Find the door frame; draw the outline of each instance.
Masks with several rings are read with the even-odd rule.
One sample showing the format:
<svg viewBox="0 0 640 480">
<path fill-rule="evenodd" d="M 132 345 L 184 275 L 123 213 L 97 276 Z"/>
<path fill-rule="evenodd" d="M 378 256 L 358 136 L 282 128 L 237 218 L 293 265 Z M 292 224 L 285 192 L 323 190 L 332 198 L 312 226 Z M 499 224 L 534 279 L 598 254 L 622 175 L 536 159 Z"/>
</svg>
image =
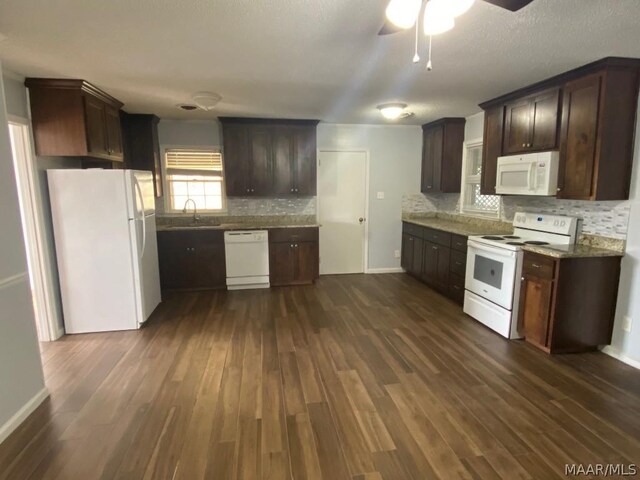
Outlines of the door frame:
<svg viewBox="0 0 640 480">
<path fill-rule="evenodd" d="M 319 172 L 320 166 L 320 157 L 321 153 L 364 153 L 365 157 L 365 210 L 364 215 L 365 221 L 363 255 L 363 273 L 370 273 L 369 264 L 369 225 L 370 221 L 369 214 L 369 202 L 370 164 L 370 153 L 368 149 L 362 148 L 336 149 L 332 148 L 319 148 L 316 153 L 317 162 L 316 171 Z M 317 217 L 319 212 L 320 196 L 320 175 L 316 175 L 316 205 Z M 322 220 L 318 218 L 320 225 Z"/>
<path fill-rule="evenodd" d="M 44 231 L 43 232 L 41 205 L 38 199 L 38 185 L 37 172 L 35 167 L 36 157 L 30 120 L 19 116 L 8 115 L 9 126 L 16 126 L 23 130 L 22 147 L 24 155 L 15 155 L 12 150 L 13 162 L 18 176 L 17 181 L 21 203 L 24 210 L 23 229 L 25 236 L 25 247 L 27 251 L 30 282 L 33 288 L 33 295 L 39 341 L 55 341 L 65 333 L 59 327 L 52 284 L 51 260 L 47 252 Z"/>
</svg>

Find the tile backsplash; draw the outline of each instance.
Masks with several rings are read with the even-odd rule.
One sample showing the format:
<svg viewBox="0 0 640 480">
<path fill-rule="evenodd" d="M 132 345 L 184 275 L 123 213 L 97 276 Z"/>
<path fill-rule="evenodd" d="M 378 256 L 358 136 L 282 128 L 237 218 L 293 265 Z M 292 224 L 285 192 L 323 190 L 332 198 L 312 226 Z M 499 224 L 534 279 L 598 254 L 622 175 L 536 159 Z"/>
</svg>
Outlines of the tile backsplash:
<svg viewBox="0 0 640 480">
<path fill-rule="evenodd" d="M 626 240 L 631 203 L 627 201 L 588 201 L 562 200 L 546 197 L 502 196 L 502 205 L 501 220 L 512 223 L 515 212 L 520 211 L 572 216 L 582 219 L 582 233 Z M 460 194 L 436 194 L 432 195 L 418 194 L 412 194 L 403 196 L 402 209 L 402 214 L 437 212 L 455 213 L 459 211 Z"/>
<path fill-rule="evenodd" d="M 241 197 L 227 198 L 227 211 L 219 214 L 226 216 L 264 216 L 287 215 L 316 215 L 316 196 L 312 197 L 292 198 L 267 198 Z M 160 214 L 164 213 L 164 205 L 161 198 L 156 203 L 157 209 Z M 215 215 L 217 214 L 204 213 L 204 215 Z"/>
</svg>

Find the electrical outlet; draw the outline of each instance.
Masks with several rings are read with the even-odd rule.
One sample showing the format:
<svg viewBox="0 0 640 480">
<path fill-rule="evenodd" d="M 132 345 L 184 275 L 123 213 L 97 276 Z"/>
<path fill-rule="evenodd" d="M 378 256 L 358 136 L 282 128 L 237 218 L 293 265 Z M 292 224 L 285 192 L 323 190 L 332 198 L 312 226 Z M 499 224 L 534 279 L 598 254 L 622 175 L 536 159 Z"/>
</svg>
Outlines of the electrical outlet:
<svg viewBox="0 0 640 480">
<path fill-rule="evenodd" d="M 625 332 L 629 333 L 631 332 L 632 324 L 632 320 L 631 316 L 625 315 L 623 318 L 622 328 Z"/>
<path fill-rule="evenodd" d="M 377 192 L 377 199 L 384 199 L 385 197 L 385 193 L 383 192 Z"/>
<path fill-rule="evenodd" d="M 396 258 L 400 258 L 401 255 L 400 250 L 395 250 L 394 253 L 394 257 Z"/>
</svg>

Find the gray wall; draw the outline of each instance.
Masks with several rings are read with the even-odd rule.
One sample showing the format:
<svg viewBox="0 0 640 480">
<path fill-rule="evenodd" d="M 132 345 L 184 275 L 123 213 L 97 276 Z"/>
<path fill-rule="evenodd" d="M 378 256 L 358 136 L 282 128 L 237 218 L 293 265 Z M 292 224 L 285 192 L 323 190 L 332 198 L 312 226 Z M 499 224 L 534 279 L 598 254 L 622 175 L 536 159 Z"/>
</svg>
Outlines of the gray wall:
<svg viewBox="0 0 640 480">
<path fill-rule="evenodd" d="M 318 127 L 318 150 L 363 150 L 369 152 L 369 238 L 368 269 L 388 269 L 400 267 L 400 259 L 394 257 L 394 251 L 401 249 L 401 228 L 402 198 L 404 194 L 420 192 L 420 178 L 422 139 L 421 128 L 417 126 L 377 125 L 342 125 L 321 123 Z M 376 198 L 377 192 L 384 192 L 385 198 L 381 200 Z"/>
<path fill-rule="evenodd" d="M 636 124 L 634 163 L 632 174 L 632 187 L 630 197 L 630 207 L 629 226 L 627 235 L 626 254 L 622 261 L 622 268 L 612 346 L 614 354 L 620 354 L 640 364 L 640 122 Z M 633 322 L 631 332 L 627 333 L 621 328 L 624 315 L 629 315 Z M 640 118 L 640 102 L 637 117 Z"/>
<path fill-rule="evenodd" d="M 50 294 L 53 300 L 58 333 L 62 333 L 64 328 L 64 322 L 57 266 L 52 222 L 50 208 L 46 170 L 56 168 L 56 169 L 81 168 L 81 161 L 75 158 L 63 157 L 34 157 L 35 164 L 38 180 L 38 190 L 36 194 L 38 217 L 38 222 L 44 237 L 43 256 L 49 272 L 48 279 Z M 22 81 L 12 75 L 4 77 L 7 106 L 7 112 L 12 115 L 26 119 L 30 117 L 28 108 L 27 91 Z"/>
<path fill-rule="evenodd" d="M 28 277 L 26 259 L 9 136 L 2 79 L 0 74 L 0 226 L 0 240 L 2 247 L 0 251 L 0 437 L 6 430 L 7 422 L 44 388 L 43 375 Z"/>
</svg>

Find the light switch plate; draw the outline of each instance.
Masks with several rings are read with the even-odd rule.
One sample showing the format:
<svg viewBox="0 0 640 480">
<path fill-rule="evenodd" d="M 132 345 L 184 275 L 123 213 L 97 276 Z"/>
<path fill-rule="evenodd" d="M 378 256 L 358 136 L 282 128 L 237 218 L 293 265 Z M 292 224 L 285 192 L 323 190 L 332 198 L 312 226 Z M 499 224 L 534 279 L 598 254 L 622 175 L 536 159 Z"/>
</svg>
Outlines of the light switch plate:
<svg viewBox="0 0 640 480">
<path fill-rule="evenodd" d="M 632 319 L 630 316 L 626 315 L 623 318 L 622 328 L 625 332 L 629 333 L 631 332 L 632 324 Z"/>
<path fill-rule="evenodd" d="M 395 250 L 394 253 L 394 257 L 396 258 L 400 258 L 401 255 L 400 250 Z"/>
<path fill-rule="evenodd" d="M 385 193 L 383 192 L 377 192 L 377 199 L 384 199 L 385 197 Z"/>
</svg>

